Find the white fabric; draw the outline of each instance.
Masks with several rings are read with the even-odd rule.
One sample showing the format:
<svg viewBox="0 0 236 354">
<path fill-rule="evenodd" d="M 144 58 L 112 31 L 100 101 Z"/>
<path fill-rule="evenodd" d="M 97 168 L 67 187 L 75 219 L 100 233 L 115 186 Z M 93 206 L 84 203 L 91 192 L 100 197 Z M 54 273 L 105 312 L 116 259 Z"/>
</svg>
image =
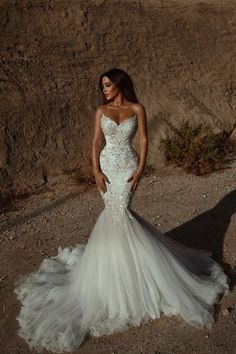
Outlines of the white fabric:
<svg viewBox="0 0 236 354">
<path fill-rule="evenodd" d="M 138 156 L 132 146 L 132 140 L 137 130 L 137 116 L 131 117 L 119 125 L 110 118 L 102 115 L 101 124 L 106 140 L 106 145 L 100 155 L 101 168 L 110 181 L 106 193 L 100 192 L 106 206 L 101 212 L 92 230 L 86 245 L 79 244 L 63 249 L 59 246 L 57 255 L 44 260 L 37 271 L 26 276 L 17 282 L 16 293 L 22 304 L 21 310 L 17 318 L 20 326 L 18 334 L 26 340 L 29 345 L 40 352 L 45 348 L 54 352 L 72 351 L 78 348 L 87 334 L 98 336 L 124 330 L 130 326 L 140 325 L 149 319 L 159 318 L 161 314 L 170 315 L 179 315 L 191 325 L 211 328 L 214 322 L 212 305 L 217 302 L 220 294 L 229 293 L 228 279 L 220 266 L 211 257 L 211 253 L 204 250 L 189 248 L 169 238 L 131 209 L 131 203 L 133 195 L 130 190 L 130 182 L 126 181 L 138 165 Z"/>
</svg>

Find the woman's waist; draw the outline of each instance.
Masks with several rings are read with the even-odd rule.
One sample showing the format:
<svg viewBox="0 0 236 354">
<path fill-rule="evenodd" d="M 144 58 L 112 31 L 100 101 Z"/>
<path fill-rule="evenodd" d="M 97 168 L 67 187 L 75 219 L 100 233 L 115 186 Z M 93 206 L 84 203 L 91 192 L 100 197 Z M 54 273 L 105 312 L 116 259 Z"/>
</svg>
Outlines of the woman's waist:
<svg viewBox="0 0 236 354">
<path fill-rule="evenodd" d="M 117 148 L 113 148 L 109 146 L 105 146 L 102 150 L 100 154 L 100 162 L 103 164 L 108 164 L 114 166 L 112 167 L 119 166 L 123 166 L 131 164 L 132 165 L 137 165 L 139 161 L 139 157 L 135 149 L 131 146 L 128 148 L 120 147 L 119 149 Z"/>
<path fill-rule="evenodd" d="M 132 145 L 128 144 L 114 145 L 110 143 L 111 144 L 106 144 L 101 151 L 101 154 L 104 155 L 118 156 L 123 154 L 132 156 L 134 155 L 138 156 L 137 152 L 136 151 Z"/>
</svg>

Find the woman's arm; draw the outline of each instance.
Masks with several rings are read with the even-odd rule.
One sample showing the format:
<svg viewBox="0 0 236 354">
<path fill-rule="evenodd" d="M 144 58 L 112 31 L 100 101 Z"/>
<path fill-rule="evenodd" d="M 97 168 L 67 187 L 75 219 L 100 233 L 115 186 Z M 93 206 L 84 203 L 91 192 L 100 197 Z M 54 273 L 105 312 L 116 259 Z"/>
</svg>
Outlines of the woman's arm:
<svg viewBox="0 0 236 354">
<path fill-rule="evenodd" d="M 101 115 L 102 113 L 100 107 L 98 107 L 94 115 L 93 135 L 92 144 L 92 156 L 93 172 L 94 174 L 100 171 L 101 171 L 99 160 L 100 153 L 103 140 L 103 135 L 100 123 Z"/>
<path fill-rule="evenodd" d="M 109 181 L 106 176 L 102 173 L 99 160 L 100 153 L 103 140 L 103 133 L 102 131 L 100 122 L 102 113 L 100 106 L 99 106 L 96 111 L 94 115 L 93 137 L 92 142 L 92 158 L 93 172 L 97 186 L 98 186 L 99 190 L 105 192 L 106 190 L 106 186 L 105 182 L 106 180 L 109 184 Z"/>
<path fill-rule="evenodd" d="M 136 171 L 132 174 L 128 180 L 128 182 L 132 180 L 131 191 L 135 191 L 145 168 L 145 166 L 148 150 L 148 136 L 147 123 L 145 107 L 141 104 L 140 103 L 136 109 L 136 113 L 138 117 L 138 128 L 139 134 L 140 154 L 139 165 Z"/>
<path fill-rule="evenodd" d="M 140 161 L 138 169 L 138 171 L 142 174 L 145 168 L 145 166 L 148 150 L 148 134 L 147 125 L 146 112 L 144 107 L 141 103 L 138 108 L 138 127 L 139 135 L 140 155 Z"/>
</svg>

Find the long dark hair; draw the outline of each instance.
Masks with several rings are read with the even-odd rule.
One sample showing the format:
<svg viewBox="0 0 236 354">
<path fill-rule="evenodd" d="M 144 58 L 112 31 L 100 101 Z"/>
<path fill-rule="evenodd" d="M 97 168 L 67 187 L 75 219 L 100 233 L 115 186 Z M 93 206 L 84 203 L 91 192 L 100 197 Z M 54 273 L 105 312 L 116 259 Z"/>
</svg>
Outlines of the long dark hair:
<svg viewBox="0 0 236 354">
<path fill-rule="evenodd" d="M 139 102 L 135 92 L 134 86 L 131 77 L 124 70 L 117 68 L 113 68 L 108 71 L 100 75 L 99 82 L 99 87 L 103 95 L 103 104 L 105 104 L 109 102 L 103 93 L 103 88 L 102 79 L 105 75 L 106 76 L 111 80 L 113 84 L 118 87 L 124 96 L 127 100 L 134 103 L 138 103 Z"/>
</svg>

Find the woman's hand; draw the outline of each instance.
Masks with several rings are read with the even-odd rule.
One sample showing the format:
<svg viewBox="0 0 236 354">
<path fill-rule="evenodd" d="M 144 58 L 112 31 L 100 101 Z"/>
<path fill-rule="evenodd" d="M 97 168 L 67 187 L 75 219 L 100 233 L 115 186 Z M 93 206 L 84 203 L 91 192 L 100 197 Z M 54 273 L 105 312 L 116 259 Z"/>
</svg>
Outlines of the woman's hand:
<svg viewBox="0 0 236 354">
<path fill-rule="evenodd" d="M 127 181 L 128 182 L 132 181 L 131 187 L 131 191 L 134 192 L 137 188 L 137 187 L 142 175 L 142 171 L 138 170 L 137 170 L 135 171 L 134 171 Z"/>
<path fill-rule="evenodd" d="M 104 192 L 108 191 L 107 190 L 105 181 L 106 182 L 110 183 L 110 182 L 106 176 L 100 171 L 98 171 L 94 173 L 95 180 L 98 187 L 99 191 Z"/>
</svg>

